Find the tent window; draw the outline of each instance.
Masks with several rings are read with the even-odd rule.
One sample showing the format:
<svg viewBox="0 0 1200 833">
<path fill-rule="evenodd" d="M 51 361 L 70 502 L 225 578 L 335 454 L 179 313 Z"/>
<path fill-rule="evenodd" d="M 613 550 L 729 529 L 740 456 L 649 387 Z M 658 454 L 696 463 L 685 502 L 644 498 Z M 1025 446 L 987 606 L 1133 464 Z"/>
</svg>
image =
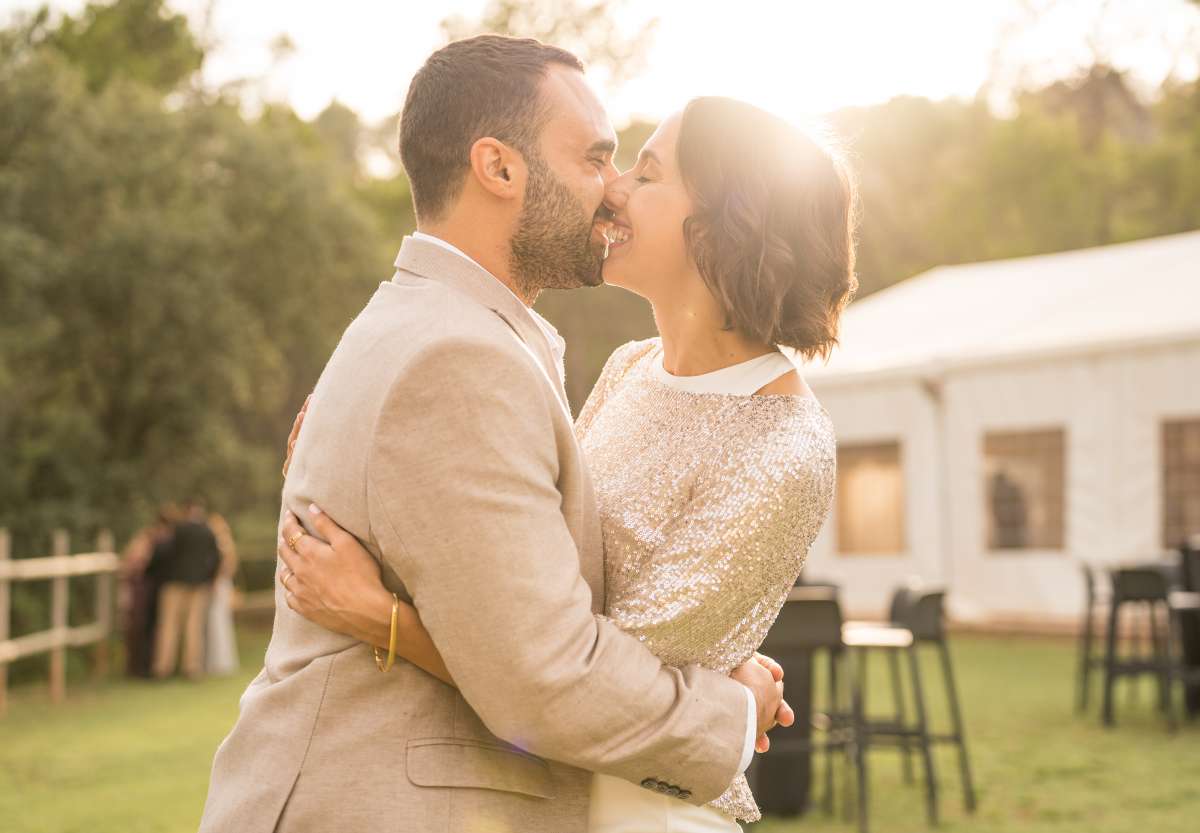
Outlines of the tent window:
<svg viewBox="0 0 1200 833">
<path fill-rule="evenodd" d="M 1053 430 L 987 433 L 984 439 L 984 461 L 988 549 L 993 550 L 1061 550 L 1064 546 L 1064 430 Z"/>
<path fill-rule="evenodd" d="M 1200 535 L 1200 417 L 1196 419 L 1164 422 L 1161 430 L 1163 478 L 1163 546 L 1169 548 L 1177 547 L 1191 536 Z"/>
<path fill-rule="evenodd" d="M 839 446 L 837 453 L 837 522 L 838 552 L 842 554 L 896 554 L 905 551 L 904 486 L 899 442 L 881 443 Z"/>
</svg>

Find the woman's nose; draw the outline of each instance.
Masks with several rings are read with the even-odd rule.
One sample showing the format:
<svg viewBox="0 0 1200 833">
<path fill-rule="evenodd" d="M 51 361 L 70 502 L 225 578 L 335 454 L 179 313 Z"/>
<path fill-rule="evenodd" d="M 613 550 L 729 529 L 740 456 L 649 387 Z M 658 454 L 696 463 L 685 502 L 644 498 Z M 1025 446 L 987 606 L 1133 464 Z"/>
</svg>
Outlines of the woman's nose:
<svg viewBox="0 0 1200 833">
<path fill-rule="evenodd" d="M 630 173 L 626 172 L 612 181 L 605 190 L 604 203 L 610 210 L 619 211 L 624 207 L 629 195 L 629 184 L 632 180 Z"/>
</svg>

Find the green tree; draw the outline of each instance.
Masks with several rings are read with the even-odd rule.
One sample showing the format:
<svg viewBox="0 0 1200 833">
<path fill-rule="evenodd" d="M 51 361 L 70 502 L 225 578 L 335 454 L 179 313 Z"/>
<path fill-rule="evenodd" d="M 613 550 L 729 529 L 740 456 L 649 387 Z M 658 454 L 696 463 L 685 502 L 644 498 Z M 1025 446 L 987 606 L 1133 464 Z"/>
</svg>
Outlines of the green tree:
<svg viewBox="0 0 1200 833">
<path fill-rule="evenodd" d="M 945 241 L 930 232 L 942 216 L 941 201 L 945 188 L 961 178 L 971 178 L 972 153 L 991 118 L 982 104 L 939 103 L 916 97 L 900 97 L 880 106 L 846 109 L 830 118 L 835 133 L 845 145 L 858 176 L 863 207 L 858 260 L 860 298 L 896 280 L 946 260 Z"/>
<path fill-rule="evenodd" d="M 1195 163 L 1200 157 L 1200 79 L 1187 83 L 1171 83 L 1162 90 L 1161 99 L 1152 110 L 1156 132 L 1156 138 L 1131 166 L 1131 184 L 1127 197 L 1128 204 L 1140 221 L 1135 231 L 1138 236 L 1185 231 L 1200 228 L 1200 166 Z"/>
<path fill-rule="evenodd" d="M 197 101 L 167 108 L 160 91 L 119 73 L 93 94 L 86 74 L 60 51 L 6 31 L 0 47 L 0 210 L 0 442 L 6 462 L 0 469 L 0 524 L 15 531 L 20 552 L 45 546 L 43 535 L 54 525 L 86 531 L 105 524 L 125 535 L 146 518 L 154 502 L 201 493 L 249 525 L 270 526 L 276 506 L 281 440 L 341 332 L 387 270 L 378 227 L 356 198 L 315 128 L 278 109 L 249 122 L 230 103 Z"/>
<path fill-rule="evenodd" d="M 364 128 L 357 113 L 335 100 L 330 103 L 316 118 L 312 125 L 318 137 L 330 150 L 333 158 L 344 170 L 347 176 L 357 178 L 361 172 L 361 159 Z"/>
<path fill-rule="evenodd" d="M 445 19 L 440 26 L 448 42 L 484 33 L 494 33 L 522 37 L 530 37 L 571 50 L 591 69 L 599 70 L 611 86 L 620 85 L 643 70 L 658 22 L 656 17 L 646 21 L 632 34 L 624 34 L 616 21 L 618 9 L 625 4 L 619 0 L 490 0 L 477 20 L 455 15 Z"/>
<path fill-rule="evenodd" d="M 46 42 L 64 54 L 84 75 L 88 88 L 94 92 L 103 88 L 118 74 L 162 92 L 170 91 L 178 87 L 200 69 L 205 54 L 190 30 L 186 16 L 167 11 L 164 0 L 117 0 L 111 3 L 89 3 L 78 18 L 65 17 L 57 28 L 47 33 Z M 43 11 L 42 22 L 48 19 Z"/>
<path fill-rule="evenodd" d="M 997 117 L 982 103 L 900 98 L 879 106 L 842 111 L 832 118 L 838 131 L 853 151 L 864 202 L 859 264 L 863 296 L 936 265 L 1030 255 L 1125 241 L 1200 227 L 1200 173 L 1193 161 L 1200 146 L 1200 109 L 1196 83 L 1168 85 L 1153 108 L 1134 96 L 1124 78 L 1103 66 L 1016 96 L 1020 109 L 1011 117 Z"/>
</svg>

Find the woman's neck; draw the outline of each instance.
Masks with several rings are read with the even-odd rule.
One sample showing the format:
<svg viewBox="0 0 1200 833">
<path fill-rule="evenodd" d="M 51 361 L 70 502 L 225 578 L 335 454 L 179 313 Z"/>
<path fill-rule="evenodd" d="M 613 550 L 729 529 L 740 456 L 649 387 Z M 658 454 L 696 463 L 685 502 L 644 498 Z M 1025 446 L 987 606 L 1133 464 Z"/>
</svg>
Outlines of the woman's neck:
<svg viewBox="0 0 1200 833">
<path fill-rule="evenodd" d="M 652 302 L 653 313 L 662 342 L 664 370 L 675 376 L 694 376 L 718 370 L 773 352 L 775 347 L 745 338 L 735 329 L 724 330 L 720 314 L 710 296 L 692 299 L 675 299 Z"/>
</svg>

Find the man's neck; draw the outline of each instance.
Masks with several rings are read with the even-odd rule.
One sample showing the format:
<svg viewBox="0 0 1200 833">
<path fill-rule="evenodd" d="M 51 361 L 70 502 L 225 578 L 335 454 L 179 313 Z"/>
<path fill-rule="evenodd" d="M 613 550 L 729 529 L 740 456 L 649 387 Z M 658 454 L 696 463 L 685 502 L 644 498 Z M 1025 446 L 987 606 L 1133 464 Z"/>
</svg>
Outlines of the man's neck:
<svg viewBox="0 0 1200 833">
<path fill-rule="evenodd" d="M 418 224 L 417 231 L 444 241 L 459 250 L 504 285 L 528 307 L 532 307 L 537 295 L 526 292 L 512 277 L 509 253 L 508 240 L 484 233 L 475 228 L 468 229 L 461 223 L 446 220 L 445 222 Z"/>
</svg>

